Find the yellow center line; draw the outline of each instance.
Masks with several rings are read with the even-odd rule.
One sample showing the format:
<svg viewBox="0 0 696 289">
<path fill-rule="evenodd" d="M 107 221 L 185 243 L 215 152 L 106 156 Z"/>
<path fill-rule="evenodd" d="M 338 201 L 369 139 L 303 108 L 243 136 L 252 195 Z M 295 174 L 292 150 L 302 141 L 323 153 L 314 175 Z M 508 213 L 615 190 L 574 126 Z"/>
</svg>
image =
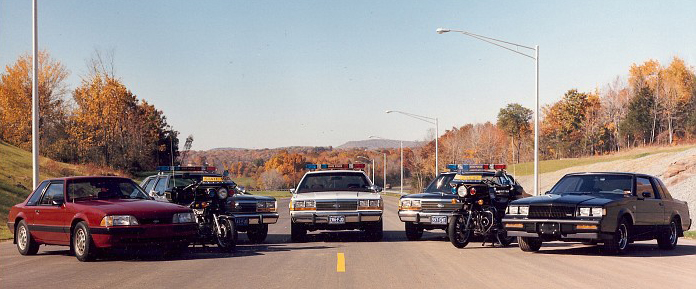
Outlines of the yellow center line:
<svg viewBox="0 0 696 289">
<path fill-rule="evenodd" d="M 337 253 L 337 264 L 336 271 L 339 272 L 345 272 L 345 258 L 344 253 Z"/>
</svg>

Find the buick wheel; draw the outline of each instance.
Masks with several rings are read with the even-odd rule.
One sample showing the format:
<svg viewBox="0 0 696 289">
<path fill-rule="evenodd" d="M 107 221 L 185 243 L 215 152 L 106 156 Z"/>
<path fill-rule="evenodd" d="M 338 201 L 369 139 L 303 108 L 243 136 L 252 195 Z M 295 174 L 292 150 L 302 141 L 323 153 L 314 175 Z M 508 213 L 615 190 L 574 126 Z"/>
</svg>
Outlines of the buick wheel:
<svg viewBox="0 0 696 289">
<path fill-rule="evenodd" d="M 39 249 L 39 244 L 35 241 L 31 235 L 27 225 L 25 221 L 21 220 L 17 225 L 15 235 L 18 252 L 22 255 L 36 255 Z"/>
<path fill-rule="evenodd" d="M 518 237 L 518 243 L 521 250 L 527 252 L 535 252 L 539 251 L 542 245 L 542 241 L 540 238 L 536 237 Z"/>
<path fill-rule="evenodd" d="M 661 234 L 657 239 L 659 248 L 661 249 L 670 250 L 675 249 L 677 245 L 679 234 L 679 229 L 677 221 L 673 219 L 670 223 L 668 230 Z"/>
<path fill-rule="evenodd" d="M 606 253 L 611 254 L 623 254 L 627 252 L 629 247 L 631 234 L 631 229 L 630 224 L 627 218 L 622 218 L 610 240 L 605 241 L 603 247 Z"/>
</svg>

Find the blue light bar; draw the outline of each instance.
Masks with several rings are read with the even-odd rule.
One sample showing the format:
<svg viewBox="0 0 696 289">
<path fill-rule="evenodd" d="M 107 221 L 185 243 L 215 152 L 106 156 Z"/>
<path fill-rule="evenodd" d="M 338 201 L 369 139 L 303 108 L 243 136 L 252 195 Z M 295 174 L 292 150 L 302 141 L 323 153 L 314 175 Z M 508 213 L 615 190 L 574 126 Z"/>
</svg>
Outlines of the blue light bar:
<svg viewBox="0 0 696 289">
<path fill-rule="evenodd" d="M 455 164 L 448 164 L 447 167 L 447 169 L 453 172 L 457 170 L 458 168 L 459 167 Z"/>
<path fill-rule="evenodd" d="M 316 170 L 318 167 L 318 165 L 316 164 L 306 164 L 306 169 L 312 170 Z"/>
</svg>

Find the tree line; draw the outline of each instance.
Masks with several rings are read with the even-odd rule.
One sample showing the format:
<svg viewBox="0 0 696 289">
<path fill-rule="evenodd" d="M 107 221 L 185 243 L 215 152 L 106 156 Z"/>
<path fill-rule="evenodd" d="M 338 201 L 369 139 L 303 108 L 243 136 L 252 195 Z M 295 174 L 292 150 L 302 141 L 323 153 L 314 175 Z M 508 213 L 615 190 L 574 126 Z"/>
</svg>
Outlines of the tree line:
<svg viewBox="0 0 696 289">
<path fill-rule="evenodd" d="M 69 88 L 66 82 L 70 72 L 61 62 L 51 57 L 48 52 L 42 50 L 39 54 L 39 73 L 38 77 L 40 150 L 41 155 L 59 161 L 73 163 L 88 163 L 132 172 L 151 169 L 160 164 L 170 164 L 172 155 L 178 156 L 178 133 L 169 125 L 163 112 L 143 99 L 139 99 L 114 73 L 112 57 L 105 57 L 98 50 L 87 62 L 87 73 L 81 76 L 81 83 L 75 88 Z M 31 149 L 32 56 L 25 54 L 6 67 L 0 78 L 0 140 L 27 150 Z"/>
</svg>

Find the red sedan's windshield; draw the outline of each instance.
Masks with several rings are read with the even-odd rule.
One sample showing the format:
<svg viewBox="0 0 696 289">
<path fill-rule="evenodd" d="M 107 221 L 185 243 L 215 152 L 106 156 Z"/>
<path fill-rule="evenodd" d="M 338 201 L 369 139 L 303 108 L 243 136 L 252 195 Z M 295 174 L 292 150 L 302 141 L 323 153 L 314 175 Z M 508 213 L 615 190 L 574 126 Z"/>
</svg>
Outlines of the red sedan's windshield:
<svg viewBox="0 0 696 289">
<path fill-rule="evenodd" d="M 126 179 L 110 178 L 94 178 L 92 179 L 84 179 L 68 182 L 68 197 L 70 201 L 85 199 L 150 199 L 141 188 L 130 180 Z"/>
</svg>

